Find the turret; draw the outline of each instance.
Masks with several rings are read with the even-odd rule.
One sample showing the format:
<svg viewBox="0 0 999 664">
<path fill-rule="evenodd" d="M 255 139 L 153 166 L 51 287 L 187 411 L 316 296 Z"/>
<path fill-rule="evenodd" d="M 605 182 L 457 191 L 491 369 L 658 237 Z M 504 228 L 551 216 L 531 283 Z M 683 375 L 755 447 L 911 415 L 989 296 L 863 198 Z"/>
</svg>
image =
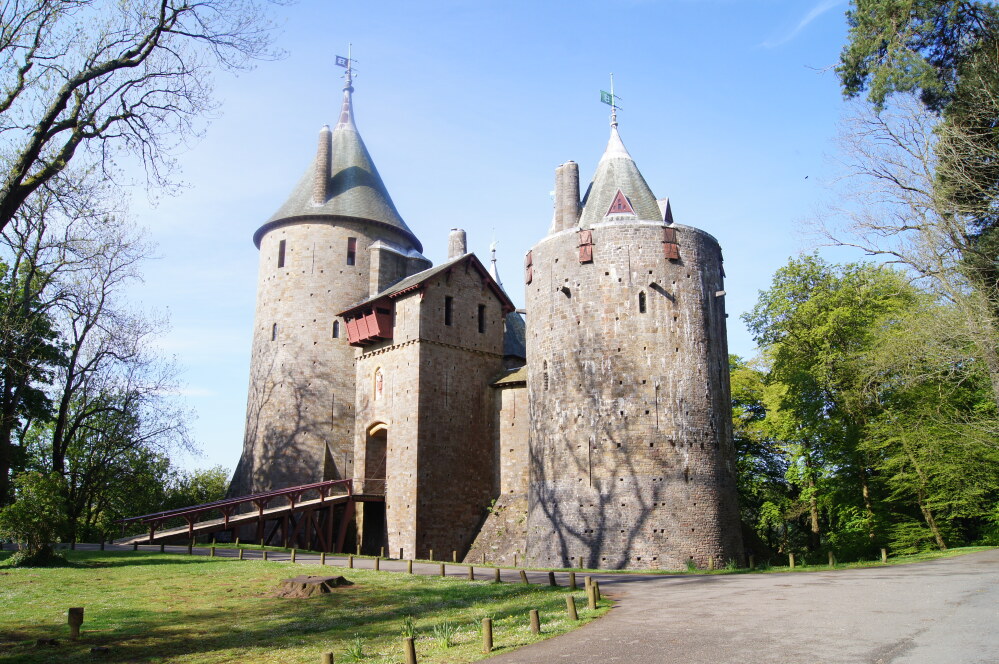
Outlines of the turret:
<svg viewBox="0 0 999 664">
<path fill-rule="evenodd" d="M 555 193 L 555 210 L 551 233 L 556 233 L 563 230 L 574 227 L 578 224 L 580 213 L 580 194 L 578 165 L 573 161 L 569 161 L 556 168 Z"/>
</svg>

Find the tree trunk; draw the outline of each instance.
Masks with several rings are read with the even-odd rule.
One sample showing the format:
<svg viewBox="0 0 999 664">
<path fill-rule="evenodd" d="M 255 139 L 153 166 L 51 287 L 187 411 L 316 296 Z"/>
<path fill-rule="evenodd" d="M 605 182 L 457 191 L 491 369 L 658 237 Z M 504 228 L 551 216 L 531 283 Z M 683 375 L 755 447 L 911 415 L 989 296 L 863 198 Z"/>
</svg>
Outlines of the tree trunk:
<svg viewBox="0 0 999 664">
<path fill-rule="evenodd" d="M 924 518 L 934 537 L 936 544 L 940 550 L 946 550 L 947 548 L 932 511 L 927 502 L 927 494 L 926 489 L 928 485 L 928 480 L 921 467 L 918 463 L 909 445 L 903 436 L 902 443 L 906 453 L 919 479 L 919 485 L 916 492 L 917 503 Z"/>
<path fill-rule="evenodd" d="M 875 541 L 877 537 L 875 526 L 875 520 L 869 482 L 869 478 L 866 465 L 866 455 L 862 455 L 858 465 L 863 502 L 868 519 L 868 536 L 870 541 Z"/>
</svg>

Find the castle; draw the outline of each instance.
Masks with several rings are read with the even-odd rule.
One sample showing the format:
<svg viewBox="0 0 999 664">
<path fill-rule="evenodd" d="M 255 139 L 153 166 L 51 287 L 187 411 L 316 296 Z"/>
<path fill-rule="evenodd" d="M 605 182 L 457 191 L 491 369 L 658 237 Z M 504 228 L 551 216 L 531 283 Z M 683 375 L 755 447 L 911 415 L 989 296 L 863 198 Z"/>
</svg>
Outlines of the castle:
<svg viewBox="0 0 999 664">
<path fill-rule="evenodd" d="M 550 230 L 525 256 L 526 324 L 501 285 L 494 255 L 488 267 L 466 249 L 464 230 L 450 231 L 448 261 L 433 267 L 393 203 L 355 126 L 349 66 L 340 116 L 334 129 L 322 128 L 315 159 L 286 202 L 253 235 L 260 257 L 244 449 L 229 490 L 233 496 L 330 479 L 353 478 L 358 491 L 383 495 L 384 503 L 364 503 L 356 517 L 354 537 L 366 551 L 400 551 L 408 558 L 455 550 L 468 559 L 555 567 L 577 565 L 595 568 L 675 568 L 743 558 L 736 498 L 721 250 L 715 239 L 699 229 L 674 223 L 668 200 L 657 200 L 622 142 L 613 116 L 609 143 L 582 199 L 577 165 L 571 161 L 556 169 L 555 211 Z"/>
</svg>

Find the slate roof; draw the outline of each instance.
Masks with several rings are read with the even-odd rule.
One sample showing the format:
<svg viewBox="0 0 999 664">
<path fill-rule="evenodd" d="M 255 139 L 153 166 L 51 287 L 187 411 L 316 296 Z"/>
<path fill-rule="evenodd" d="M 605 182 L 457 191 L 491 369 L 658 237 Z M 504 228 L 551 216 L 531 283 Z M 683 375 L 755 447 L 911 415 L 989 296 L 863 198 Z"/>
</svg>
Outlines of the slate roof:
<svg viewBox="0 0 999 664">
<path fill-rule="evenodd" d="M 504 356 L 513 356 L 526 359 L 526 323 L 523 317 L 515 311 L 506 314 L 506 321 L 504 339 Z"/>
<path fill-rule="evenodd" d="M 312 201 L 315 164 L 311 164 L 287 200 L 254 235 L 254 241 L 259 246 L 260 237 L 272 226 L 291 220 L 313 217 L 345 217 L 369 222 L 395 229 L 411 240 L 418 251 L 422 251 L 422 245 L 398 213 L 354 123 L 351 94 L 353 89 L 348 78 L 339 121 L 332 133 L 332 168 L 325 202 L 320 204 Z"/>
<path fill-rule="evenodd" d="M 627 197 L 636 214 L 635 219 L 653 221 L 662 219 L 656 199 L 630 154 L 625 147 L 615 124 L 611 128 L 610 139 L 582 202 L 583 207 L 579 223 L 579 228 L 588 229 L 595 224 L 603 222 L 618 190 Z"/>
<path fill-rule="evenodd" d="M 472 252 L 452 259 L 441 264 L 405 278 L 375 295 L 357 303 L 336 315 L 341 316 L 371 305 L 376 301 L 387 298 L 392 299 L 417 288 L 426 281 L 465 261 L 471 261 L 473 266 L 492 284 L 494 293 L 505 307 L 510 310 L 516 309 L 504 291 L 490 277 L 488 271 Z"/>
<path fill-rule="evenodd" d="M 506 385 L 510 385 L 522 383 L 526 383 L 527 377 L 527 370 L 526 366 L 513 369 L 507 371 L 499 378 L 492 383 L 493 386 Z"/>
</svg>

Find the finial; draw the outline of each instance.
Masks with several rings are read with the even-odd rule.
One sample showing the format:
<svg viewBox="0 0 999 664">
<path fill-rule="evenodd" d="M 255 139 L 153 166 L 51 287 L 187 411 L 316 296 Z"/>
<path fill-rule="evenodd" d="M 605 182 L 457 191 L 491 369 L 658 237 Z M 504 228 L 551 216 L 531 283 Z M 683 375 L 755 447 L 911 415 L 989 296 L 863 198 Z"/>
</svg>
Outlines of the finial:
<svg viewBox="0 0 999 664">
<path fill-rule="evenodd" d="M 611 117 L 611 127 L 617 127 L 617 111 L 619 107 L 616 102 L 619 98 L 614 92 L 613 72 L 610 75 L 610 92 L 608 92 L 601 90 L 601 101 L 611 106 L 612 110 Z"/>
<path fill-rule="evenodd" d="M 353 123 L 352 112 L 351 94 L 354 90 L 352 83 L 353 70 L 352 65 L 354 61 L 351 56 L 351 50 L 352 44 L 348 43 L 348 56 L 336 56 L 336 65 L 345 68 L 344 78 L 345 82 L 343 87 L 344 97 L 341 113 L 339 120 L 338 125 L 347 125 Z"/>
</svg>

